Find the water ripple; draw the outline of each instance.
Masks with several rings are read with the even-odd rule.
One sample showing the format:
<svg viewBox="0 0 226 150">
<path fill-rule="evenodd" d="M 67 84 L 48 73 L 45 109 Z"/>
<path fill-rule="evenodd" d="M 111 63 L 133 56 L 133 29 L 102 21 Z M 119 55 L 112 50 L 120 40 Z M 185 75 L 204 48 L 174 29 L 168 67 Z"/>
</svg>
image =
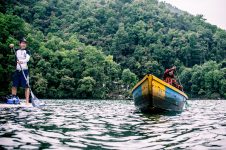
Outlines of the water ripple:
<svg viewBox="0 0 226 150">
<path fill-rule="evenodd" d="M 44 109 L 28 108 L 19 109 L 17 108 L 0 110 L 0 148 L 7 149 L 68 149 L 156 149 L 226 149 L 226 101 L 215 100 L 189 101 L 190 108 L 182 113 L 178 114 L 158 114 L 160 115 L 143 114 L 136 110 L 132 101 L 128 101 L 90 100 L 46 100 L 47 105 Z"/>
</svg>

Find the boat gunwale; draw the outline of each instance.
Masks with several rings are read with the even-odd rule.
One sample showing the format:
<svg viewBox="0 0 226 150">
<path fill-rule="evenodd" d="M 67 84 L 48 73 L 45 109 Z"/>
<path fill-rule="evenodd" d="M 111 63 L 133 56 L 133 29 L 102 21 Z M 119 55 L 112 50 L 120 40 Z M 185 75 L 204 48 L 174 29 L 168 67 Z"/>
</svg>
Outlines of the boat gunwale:
<svg viewBox="0 0 226 150">
<path fill-rule="evenodd" d="M 132 94 L 134 90 L 139 86 L 148 78 L 151 76 L 152 76 L 152 80 L 155 80 L 160 83 L 171 89 L 185 97 L 187 100 L 188 98 L 188 96 L 182 91 L 181 91 L 173 86 L 167 83 L 151 74 L 147 74 L 149 75 L 145 75 L 145 77 L 135 85 L 131 91 Z"/>
</svg>

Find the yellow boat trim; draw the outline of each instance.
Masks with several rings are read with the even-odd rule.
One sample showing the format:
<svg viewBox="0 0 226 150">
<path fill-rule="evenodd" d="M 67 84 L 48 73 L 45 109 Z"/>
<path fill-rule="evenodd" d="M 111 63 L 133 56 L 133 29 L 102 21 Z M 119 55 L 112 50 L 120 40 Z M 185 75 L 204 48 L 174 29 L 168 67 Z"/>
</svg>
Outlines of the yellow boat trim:
<svg viewBox="0 0 226 150">
<path fill-rule="evenodd" d="M 169 88 L 179 93 L 185 97 L 186 97 L 187 100 L 188 98 L 188 96 L 183 92 L 171 85 L 158 78 L 153 75 L 149 74 L 150 75 L 146 75 L 141 81 L 136 84 L 132 90 L 133 91 L 141 84 L 145 81 L 143 80 L 145 80 L 151 76 L 152 76 L 153 79 L 151 80 L 157 80 L 155 81 L 159 82 Z"/>
<path fill-rule="evenodd" d="M 155 80 L 159 82 L 173 90 L 179 93 L 184 96 L 188 99 L 188 96 L 183 92 L 171 85 L 156 77 L 152 75 L 153 76 L 153 80 Z"/>
<path fill-rule="evenodd" d="M 147 79 L 149 75 L 146 75 L 143 79 L 136 84 L 131 91 L 131 92 L 135 90 L 133 89 L 136 89 L 140 84 L 144 82 L 144 80 L 146 80 Z"/>
</svg>

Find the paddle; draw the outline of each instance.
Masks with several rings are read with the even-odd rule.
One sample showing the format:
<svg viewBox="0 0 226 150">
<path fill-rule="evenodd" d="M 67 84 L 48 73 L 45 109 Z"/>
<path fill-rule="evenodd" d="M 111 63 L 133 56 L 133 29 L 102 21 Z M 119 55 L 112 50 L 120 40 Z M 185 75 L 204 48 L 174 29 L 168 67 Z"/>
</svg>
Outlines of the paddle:
<svg viewBox="0 0 226 150">
<path fill-rule="evenodd" d="M 24 78 L 25 78 L 27 84 L 31 95 L 31 100 L 33 107 L 39 107 L 37 108 L 44 106 L 45 104 L 38 99 L 33 93 L 30 86 L 28 79 L 29 78 L 26 78 L 25 74 L 20 63 L 18 63 L 21 70 Z M 14 52 L 17 60 L 18 62 L 19 60 L 17 57 L 15 49 L 12 45 L 11 48 L 11 50 L 12 48 Z"/>
</svg>

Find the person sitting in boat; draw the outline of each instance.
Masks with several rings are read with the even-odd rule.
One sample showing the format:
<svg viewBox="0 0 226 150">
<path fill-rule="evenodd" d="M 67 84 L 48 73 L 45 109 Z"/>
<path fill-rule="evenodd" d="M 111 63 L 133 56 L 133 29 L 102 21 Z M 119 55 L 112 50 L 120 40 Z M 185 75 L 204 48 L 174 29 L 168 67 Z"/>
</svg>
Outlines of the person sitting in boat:
<svg viewBox="0 0 226 150">
<path fill-rule="evenodd" d="M 182 90 L 183 87 L 177 83 L 177 82 L 174 75 L 176 68 L 176 66 L 171 67 L 173 68 L 167 69 L 165 70 L 163 78 L 165 82 L 179 89 L 180 90 Z"/>
</svg>

